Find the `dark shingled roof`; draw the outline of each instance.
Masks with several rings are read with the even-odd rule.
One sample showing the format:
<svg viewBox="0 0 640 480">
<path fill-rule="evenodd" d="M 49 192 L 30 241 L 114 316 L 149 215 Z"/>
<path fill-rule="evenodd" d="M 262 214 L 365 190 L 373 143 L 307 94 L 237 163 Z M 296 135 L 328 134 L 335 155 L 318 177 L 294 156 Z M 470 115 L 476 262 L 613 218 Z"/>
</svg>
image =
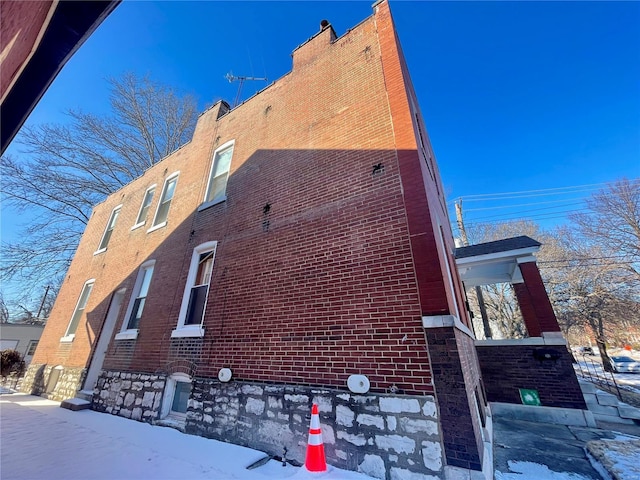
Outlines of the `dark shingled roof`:
<svg viewBox="0 0 640 480">
<path fill-rule="evenodd" d="M 456 259 L 489 254 L 503 252 L 520 249 L 541 246 L 541 243 L 527 236 L 520 236 L 511 238 L 495 241 L 457 248 L 455 250 L 455 257 Z"/>
</svg>

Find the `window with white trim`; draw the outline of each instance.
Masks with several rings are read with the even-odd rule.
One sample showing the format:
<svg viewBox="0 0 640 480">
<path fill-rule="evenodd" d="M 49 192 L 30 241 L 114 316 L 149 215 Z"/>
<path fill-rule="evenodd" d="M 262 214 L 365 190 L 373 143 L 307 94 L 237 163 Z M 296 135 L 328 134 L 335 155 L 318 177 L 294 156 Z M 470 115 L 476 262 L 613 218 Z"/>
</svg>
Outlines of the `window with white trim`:
<svg viewBox="0 0 640 480">
<path fill-rule="evenodd" d="M 205 199 L 205 203 L 216 203 L 226 199 L 226 188 L 230 167 L 234 146 L 234 141 L 226 143 L 216 150 L 212 163 Z"/>
<path fill-rule="evenodd" d="M 148 213 L 155 191 L 156 185 L 154 184 L 147 189 L 144 196 L 137 218 L 136 223 L 132 228 L 133 229 L 137 228 L 145 224 Z"/>
<path fill-rule="evenodd" d="M 166 224 L 171 203 L 174 195 L 179 173 L 177 172 L 168 177 L 165 181 L 160 199 L 153 222 L 152 228 L 158 228 Z"/>
<path fill-rule="evenodd" d="M 94 284 L 96 280 L 92 279 L 87 281 L 84 285 L 65 334 L 61 341 L 71 341 L 75 338 L 75 333 L 84 314 L 87 303 Z"/>
<path fill-rule="evenodd" d="M 172 337 L 200 337 L 204 335 L 204 330 L 202 324 L 210 287 L 217 242 L 213 241 L 202 244 L 195 248 L 192 257 L 180 311 L 177 328 L 172 333 Z"/>
<path fill-rule="evenodd" d="M 98 249 L 95 253 L 100 253 L 106 250 L 117 221 L 122 205 L 119 205 L 113 209 L 106 227 L 105 232 L 104 232 Z"/>
<path fill-rule="evenodd" d="M 161 419 L 168 423 L 182 423 L 185 421 L 192 384 L 192 380 L 189 375 L 182 373 L 173 373 L 166 381 L 164 394 L 161 411 Z"/>
<path fill-rule="evenodd" d="M 115 337 L 116 340 L 129 339 L 137 338 L 137 335 L 140 321 L 146 303 L 146 299 L 154 270 L 155 260 L 151 260 L 143 263 L 138 272 L 132 292 L 131 298 L 125 315 L 125 319 L 121 331 Z"/>
</svg>

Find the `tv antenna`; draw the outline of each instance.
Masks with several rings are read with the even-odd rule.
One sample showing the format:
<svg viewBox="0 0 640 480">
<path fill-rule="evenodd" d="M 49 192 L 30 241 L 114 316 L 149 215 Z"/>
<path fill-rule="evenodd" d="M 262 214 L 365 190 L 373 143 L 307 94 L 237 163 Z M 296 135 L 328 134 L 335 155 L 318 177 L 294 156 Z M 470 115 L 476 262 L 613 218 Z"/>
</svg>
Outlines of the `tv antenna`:
<svg viewBox="0 0 640 480">
<path fill-rule="evenodd" d="M 243 85 L 246 80 L 268 81 L 269 80 L 265 77 L 239 76 L 234 76 L 232 72 L 228 72 L 224 77 L 231 83 L 238 80 L 239 84 L 238 90 L 233 104 L 233 108 L 237 106 L 239 102 Z"/>
</svg>

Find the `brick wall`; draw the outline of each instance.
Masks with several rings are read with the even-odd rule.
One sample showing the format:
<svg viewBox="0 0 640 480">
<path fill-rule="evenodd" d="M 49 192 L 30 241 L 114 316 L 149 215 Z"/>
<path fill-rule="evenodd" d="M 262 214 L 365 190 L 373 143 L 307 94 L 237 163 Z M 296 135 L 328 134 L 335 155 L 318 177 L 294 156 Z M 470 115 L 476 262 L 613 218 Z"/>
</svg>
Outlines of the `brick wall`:
<svg viewBox="0 0 640 480">
<path fill-rule="evenodd" d="M 565 345 L 486 345 L 478 344 L 477 350 L 488 401 L 522 404 L 519 389 L 534 389 L 538 391 L 542 406 L 587 409 L 573 368 L 571 355 Z M 545 353 L 551 354 L 552 359 L 543 359 Z"/>
<path fill-rule="evenodd" d="M 139 375 L 169 374 L 178 362 L 186 362 L 199 378 L 216 378 L 219 368 L 230 367 L 238 381 L 296 385 L 302 388 L 345 388 L 347 378 L 353 373 L 368 375 L 373 395 L 393 391 L 416 396 L 434 395 L 434 386 L 422 316 L 455 313 L 462 294 L 460 280 L 446 272 L 453 264 L 451 235 L 440 179 L 386 2 L 375 5 L 375 14 L 337 40 L 329 27 L 295 50 L 293 71 L 231 111 L 221 102 L 201 115 L 191 141 L 95 207 L 36 352 L 39 363 L 85 366 L 100 335 L 113 293 L 124 288 L 126 292 L 103 366 L 106 370 Z M 217 243 L 210 290 L 204 318 L 204 337 L 177 340 L 170 333 L 176 328 L 194 247 L 213 240 Z M 123 324 L 140 264 L 155 259 L 154 272 L 136 339 L 115 340 L 114 336 Z M 224 202 L 203 206 L 214 150 L 230 141 L 235 143 Z M 85 316 L 72 343 L 60 343 L 85 281 L 96 279 Z M 180 173 L 165 227 L 149 230 L 166 178 Z M 457 364 L 459 382 L 478 383 L 465 342 L 460 340 L 461 353 L 449 352 Z M 156 191 L 145 226 L 133 228 L 145 191 L 155 183 Z M 112 210 L 123 205 L 106 252 L 96 252 Z M 453 400 L 469 408 L 470 398 L 464 384 L 460 390 L 442 389 L 441 406 L 449 394 L 462 396 Z M 450 458 L 476 470 L 480 460 L 464 452 Z M 474 423 L 464 429 L 472 446 L 478 433 Z M 447 418 L 456 429 L 462 423 L 452 411 Z M 456 314 L 468 325 L 464 307 Z"/>
<path fill-rule="evenodd" d="M 439 405 L 443 432 L 444 451 L 448 465 L 467 469 L 482 470 L 483 445 L 480 421 L 476 412 L 474 390 L 479 384 L 479 373 L 477 369 L 477 361 L 473 352 L 473 339 L 454 327 L 427 328 L 428 342 L 435 387 Z"/>
<path fill-rule="evenodd" d="M 154 372 L 181 355 L 199 364 L 200 374 L 214 376 L 222 366 L 232 367 L 238 378 L 343 387 L 350 373 L 368 374 L 374 391 L 382 392 L 394 385 L 407 393 L 433 393 L 421 317 L 422 306 L 416 282 L 415 250 L 410 237 L 399 157 L 418 163 L 415 151 L 396 151 L 375 17 L 370 18 L 331 44 L 327 39 L 329 28 L 296 50 L 294 71 L 229 113 L 219 104 L 201 116 L 192 141 L 96 207 L 71 266 L 36 355 L 40 362 L 84 366 L 100 331 L 113 291 L 127 288 L 116 331 L 122 324 L 139 265 L 150 259 L 157 260 L 137 339 L 111 341 L 104 367 Z M 170 338 L 177 321 L 193 247 L 212 240 L 218 243 L 202 339 L 186 342 Z M 213 152 L 219 145 L 235 140 L 226 201 L 200 211 Z M 72 344 L 60 344 L 85 280 L 96 278 L 87 309 L 87 323 L 81 325 Z M 147 233 L 166 177 L 180 172 L 166 227 Z M 124 205 L 106 252 L 94 255 L 114 206 Z M 151 184 L 157 185 L 146 226 L 132 230 L 144 193 Z M 416 265 L 443 285 L 439 259 Z M 432 243 L 420 246 L 421 258 L 426 259 Z M 382 169 L 374 174 L 373 165 L 382 164 Z M 399 96 L 404 86 L 402 82 L 394 95 Z M 442 289 L 434 289 L 432 303 Z"/>
</svg>

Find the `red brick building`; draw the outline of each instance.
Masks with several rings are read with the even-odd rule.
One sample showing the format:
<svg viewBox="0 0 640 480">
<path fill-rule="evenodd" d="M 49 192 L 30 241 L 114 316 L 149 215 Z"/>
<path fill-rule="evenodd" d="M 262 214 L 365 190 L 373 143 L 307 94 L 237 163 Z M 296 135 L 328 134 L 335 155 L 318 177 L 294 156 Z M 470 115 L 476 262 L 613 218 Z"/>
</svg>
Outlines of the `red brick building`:
<svg viewBox="0 0 640 480">
<path fill-rule="evenodd" d="M 234 109 L 221 101 L 201 115 L 191 141 L 95 207 L 67 275 L 24 384 L 27 388 L 61 400 L 82 391 L 92 398 L 92 408 L 138 420 L 173 425 L 185 431 L 254 447 L 298 461 L 304 458 L 310 403 L 319 403 L 327 457 L 332 464 L 388 479 L 418 474 L 444 478 L 462 469 L 469 479 L 491 474 L 490 437 L 479 365 L 456 261 L 441 180 L 386 0 L 374 4 L 374 14 L 339 38 L 329 24 L 294 51 L 292 71 Z"/>
</svg>

